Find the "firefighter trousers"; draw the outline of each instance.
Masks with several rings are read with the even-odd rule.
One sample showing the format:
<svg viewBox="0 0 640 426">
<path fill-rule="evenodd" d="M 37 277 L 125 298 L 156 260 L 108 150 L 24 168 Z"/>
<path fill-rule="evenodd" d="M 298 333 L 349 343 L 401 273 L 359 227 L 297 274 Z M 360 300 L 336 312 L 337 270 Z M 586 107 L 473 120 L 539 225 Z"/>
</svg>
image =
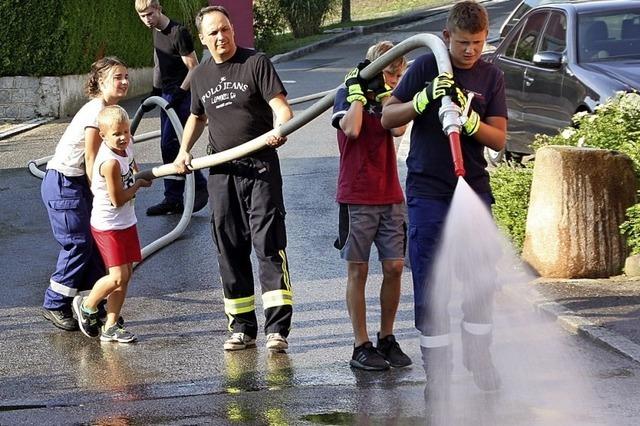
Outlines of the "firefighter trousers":
<svg viewBox="0 0 640 426">
<path fill-rule="evenodd" d="M 91 289 L 96 281 L 105 275 L 105 268 L 100 254 L 94 243 L 90 229 L 90 213 L 93 198 L 90 191 L 88 182 L 85 176 L 68 177 L 54 169 L 48 169 L 41 185 L 41 193 L 43 201 L 47 210 L 54 238 L 60 246 L 55 271 L 51 276 L 49 285 L 45 293 L 43 306 L 47 309 L 54 310 L 71 310 L 71 302 L 78 292 Z"/>
<path fill-rule="evenodd" d="M 262 292 L 262 301 L 265 317 L 265 333 L 279 333 L 286 337 L 289 333 L 292 314 L 292 289 L 289 276 L 286 249 L 285 212 L 282 191 L 282 181 L 278 157 L 274 151 L 262 157 L 248 157 L 211 168 L 208 182 L 209 200 L 212 211 L 212 236 L 218 251 L 218 263 L 224 294 L 224 304 L 230 331 L 243 333 L 256 338 L 258 329 L 255 307 L 254 282 L 250 254 L 253 246 L 258 262 L 259 279 Z"/>
</svg>

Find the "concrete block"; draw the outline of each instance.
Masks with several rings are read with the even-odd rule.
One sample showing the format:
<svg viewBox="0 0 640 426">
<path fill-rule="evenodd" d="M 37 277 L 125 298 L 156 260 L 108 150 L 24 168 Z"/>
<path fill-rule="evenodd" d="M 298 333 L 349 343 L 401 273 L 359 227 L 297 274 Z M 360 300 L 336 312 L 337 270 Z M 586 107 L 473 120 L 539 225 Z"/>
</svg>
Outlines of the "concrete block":
<svg viewBox="0 0 640 426">
<path fill-rule="evenodd" d="M 14 77 L 0 77 L 0 89 L 9 89 L 14 87 Z"/>
<path fill-rule="evenodd" d="M 636 184 L 632 161 L 627 156 L 608 150 L 559 146 L 549 146 L 537 150 L 526 228 L 523 256 L 543 277 L 566 278 L 594 278 L 607 277 L 620 274 L 627 255 L 626 243 L 619 230 L 619 226 L 625 219 L 625 210 L 636 202 Z"/>
<path fill-rule="evenodd" d="M 0 89 L 0 104 L 7 104 L 11 102 L 12 92 L 11 90 L 4 89 Z"/>
<path fill-rule="evenodd" d="M 20 104 L 24 102 L 23 99 L 25 95 L 25 91 L 26 90 L 17 88 L 11 91 L 12 95 L 11 102 L 16 104 Z"/>
<path fill-rule="evenodd" d="M 624 271 L 627 276 L 634 277 L 640 277 L 640 254 L 637 255 L 629 256 L 625 261 Z"/>
<path fill-rule="evenodd" d="M 35 105 L 40 102 L 41 98 L 37 91 L 26 89 L 21 91 L 24 93 L 22 93 L 21 102 L 26 104 Z"/>
<path fill-rule="evenodd" d="M 16 88 L 28 89 L 37 90 L 39 83 L 39 77 L 16 76 L 14 84 Z"/>
<path fill-rule="evenodd" d="M 36 105 L 34 104 L 23 104 L 21 105 L 20 106 L 19 113 L 17 118 L 20 120 L 28 120 L 36 117 L 37 116 L 36 109 Z"/>
<path fill-rule="evenodd" d="M 45 76 L 40 78 L 40 88 L 45 87 L 55 87 L 59 86 L 60 78 L 60 77 Z"/>
<path fill-rule="evenodd" d="M 19 105 L 13 104 L 9 104 L 5 106 L 5 115 L 7 118 L 16 119 L 19 117 L 20 113 L 20 109 Z"/>
</svg>

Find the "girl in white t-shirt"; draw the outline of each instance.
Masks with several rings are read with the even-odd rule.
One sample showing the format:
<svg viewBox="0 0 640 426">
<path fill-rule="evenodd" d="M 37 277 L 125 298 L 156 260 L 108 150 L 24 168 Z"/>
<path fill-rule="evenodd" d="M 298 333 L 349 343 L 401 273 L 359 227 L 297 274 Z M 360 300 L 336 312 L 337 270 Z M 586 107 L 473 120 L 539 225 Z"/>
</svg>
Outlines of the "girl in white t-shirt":
<svg viewBox="0 0 640 426">
<path fill-rule="evenodd" d="M 126 96 L 129 85 L 127 67 L 116 57 L 105 57 L 93 63 L 86 87 L 86 93 L 92 99 L 82 107 L 74 117 L 57 145 L 54 156 L 47 164 L 47 169 L 41 188 L 42 198 L 48 213 L 54 237 L 60 246 L 60 250 L 55 271 L 51 276 L 49 285 L 45 294 L 42 315 L 59 328 L 70 331 L 78 329 L 78 324 L 72 314 L 72 299 L 80 291 L 90 289 L 99 278 L 106 273 L 100 256 L 94 245 L 90 229 L 90 217 L 92 198 L 89 183 L 93 163 L 101 142 L 96 121 L 99 112 L 107 105 L 115 105 Z"/>
<path fill-rule="evenodd" d="M 134 209 L 134 200 L 137 189 L 151 185 L 151 181 L 133 178 L 137 168 L 133 155 L 133 151 L 129 119 L 125 110 L 115 104 L 102 109 L 97 118 L 100 134 L 103 140 L 93 165 L 93 174 L 91 187 L 94 197 L 91 215 L 91 231 L 97 246 L 108 270 L 107 274 L 98 280 L 87 297 L 77 295 L 73 301 L 73 309 L 76 314 L 81 331 L 90 338 L 100 336 L 100 341 L 128 343 L 135 341 L 136 337 L 124 328 L 124 324 L 119 319 L 133 268 L 133 263 L 141 261 L 141 251 L 136 226 L 137 221 Z M 103 299 L 107 299 L 107 317 L 103 325 L 98 316 L 98 305 Z"/>
</svg>

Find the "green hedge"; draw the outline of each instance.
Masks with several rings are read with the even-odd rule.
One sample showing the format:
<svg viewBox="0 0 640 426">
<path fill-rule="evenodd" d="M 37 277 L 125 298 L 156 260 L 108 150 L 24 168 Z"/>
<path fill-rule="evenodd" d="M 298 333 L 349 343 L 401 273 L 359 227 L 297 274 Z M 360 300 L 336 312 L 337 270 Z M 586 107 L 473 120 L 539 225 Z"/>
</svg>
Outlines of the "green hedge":
<svg viewBox="0 0 640 426">
<path fill-rule="evenodd" d="M 490 171 L 492 191 L 495 199 L 495 203 L 492 210 L 498 226 L 507 234 L 518 251 L 522 250 L 525 236 L 526 220 L 528 210 L 529 198 L 533 175 L 532 163 L 528 163 L 523 167 L 516 164 L 503 163 Z"/>
<path fill-rule="evenodd" d="M 1 0 L 0 5 L 0 14 L 2 21 L 0 28 L 0 76 L 26 75 L 31 76 L 79 74 L 88 72 L 92 62 L 105 55 L 116 55 L 132 68 L 152 66 L 152 32 L 144 26 L 136 14 L 132 0 L 111 0 L 107 1 L 87 0 Z M 174 20 L 189 24 L 199 55 L 201 50 L 193 24 L 193 18 L 198 9 L 207 4 L 207 0 L 164 0 L 160 1 L 166 14 Z"/>
</svg>

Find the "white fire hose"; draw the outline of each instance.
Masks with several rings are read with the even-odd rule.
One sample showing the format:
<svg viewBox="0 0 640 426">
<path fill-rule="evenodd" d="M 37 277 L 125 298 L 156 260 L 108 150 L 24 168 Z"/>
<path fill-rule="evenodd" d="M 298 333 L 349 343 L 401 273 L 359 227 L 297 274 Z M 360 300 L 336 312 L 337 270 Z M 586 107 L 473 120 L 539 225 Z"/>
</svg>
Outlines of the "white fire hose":
<svg viewBox="0 0 640 426">
<path fill-rule="evenodd" d="M 190 170 L 196 170 L 210 167 L 243 157 L 266 146 L 266 140 L 272 135 L 287 136 L 316 118 L 332 106 L 337 91 L 342 85 L 332 90 L 289 100 L 290 105 L 307 102 L 322 96 L 320 100 L 279 127 L 239 146 L 214 154 L 192 159 Z M 452 72 L 448 51 L 442 40 L 433 34 L 417 34 L 403 41 L 392 48 L 361 71 L 362 79 L 371 79 L 397 58 L 417 48 L 428 47 L 434 54 L 440 72 Z M 149 256 L 179 238 L 188 225 L 192 214 L 195 192 L 195 186 L 193 173 L 186 175 L 184 211 L 179 222 L 173 230 L 143 248 L 142 253 L 143 261 Z M 449 97 L 445 96 L 442 101 L 441 118 L 444 128 L 460 130 L 459 108 L 454 107 Z M 161 177 L 183 179 L 183 175 L 170 177 L 178 174 L 174 164 L 165 164 L 151 169 L 143 170 L 136 174 L 136 178 L 150 180 Z M 179 140 L 182 140 L 183 128 L 174 110 L 167 108 L 167 101 L 160 97 L 155 96 L 144 99 L 143 106 L 157 105 L 164 109 L 174 128 Z M 45 173 L 38 167 L 47 163 L 53 156 L 50 156 L 28 162 L 29 171 L 36 177 L 43 178 Z M 133 117 L 130 133 L 134 134 L 144 113 L 141 106 Z M 160 135 L 160 131 L 153 131 L 134 138 L 135 143 L 155 138 Z"/>
</svg>

